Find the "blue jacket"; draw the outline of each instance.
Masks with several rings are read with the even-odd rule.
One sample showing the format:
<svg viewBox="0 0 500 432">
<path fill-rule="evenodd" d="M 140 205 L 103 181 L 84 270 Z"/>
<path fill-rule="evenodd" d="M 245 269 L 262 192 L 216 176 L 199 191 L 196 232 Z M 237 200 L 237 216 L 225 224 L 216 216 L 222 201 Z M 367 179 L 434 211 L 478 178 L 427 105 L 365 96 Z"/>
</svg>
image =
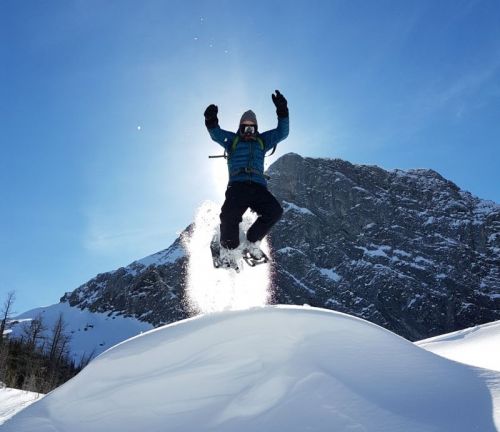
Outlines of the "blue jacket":
<svg viewBox="0 0 500 432">
<path fill-rule="evenodd" d="M 232 149 L 234 140 L 238 134 L 224 130 L 217 126 L 208 130 L 212 139 L 223 147 L 228 156 L 228 163 L 229 183 L 240 181 L 252 181 L 267 186 L 267 182 L 264 176 L 264 159 L 266 152 L 270 150 L 287 137 L 289 133 L 289 117 L 279 118 L 277 128 L 262 133 L 258 133 L 258 139 L 246 141 L 240 137 L 234 151 Z M 248 170 L 244 173 L 242 170 Z M 262 141 L 263 147 L 261 146 Z"/>
</svg>

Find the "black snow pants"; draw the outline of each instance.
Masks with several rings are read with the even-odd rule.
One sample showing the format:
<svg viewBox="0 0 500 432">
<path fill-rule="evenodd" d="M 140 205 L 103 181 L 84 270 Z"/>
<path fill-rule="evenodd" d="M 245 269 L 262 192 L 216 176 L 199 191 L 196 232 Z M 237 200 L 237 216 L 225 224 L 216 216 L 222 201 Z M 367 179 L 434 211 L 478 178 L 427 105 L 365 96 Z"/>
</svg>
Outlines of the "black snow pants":
<svg viewBox="0 0 500 432">
<path fill-rule="evenodd" d="M 271 228 L 281 217 L 283 213 L 283 209 L 279 203 L 266 187 L 260 184 L 252 182 L 234 182 L 229 184 L 225 194 L 226 199 L 222 207 L 220 217 L 221 223 L 220 227 L 221 235 L 220 242 L 222 247 L 229 249 L 237 248 L 239 244 L 239 224 L 242 220 L 242 216 L 248 208 L 257 213 L 258 217 L 252 226 L 247 230 L 247 240 L 251 242 L 260 241 L 269 232 Z"/>
</svg>

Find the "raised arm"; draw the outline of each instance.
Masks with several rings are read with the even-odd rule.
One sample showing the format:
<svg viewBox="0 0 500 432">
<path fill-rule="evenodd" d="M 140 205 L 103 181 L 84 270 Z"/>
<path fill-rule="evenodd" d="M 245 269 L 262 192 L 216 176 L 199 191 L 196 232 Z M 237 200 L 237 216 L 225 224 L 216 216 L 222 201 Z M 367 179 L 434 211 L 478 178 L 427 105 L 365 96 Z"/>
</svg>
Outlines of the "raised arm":
<svg viewBox="0 0 500 432">
<path fill-rule="evenodd" d="M 288 136 L 289 132 L 289 112 L 286 99 L 277 89 L 272 95 L 272 100 L 276 107 L 276 111 L 278 119 L 278 123 L 277 128 L 267 131 L 262 134 L 262 138 L 266 145 L 265 152 L 275 147 L 279 142 L 283 140 Z"/>
<path fill-rule="evenodd" d="M 223 130 L 219 127 L 217 114 L 218 112 L 218 108 L 215 104 L 210 104 L 207 108 L 204 113 L 205 119 L 205 124 L 211 137 L 211 139 L 221 145 L 226 150 L 228 150 L 234 138 L 235 134 L 231 132 Z"/>
</svg>

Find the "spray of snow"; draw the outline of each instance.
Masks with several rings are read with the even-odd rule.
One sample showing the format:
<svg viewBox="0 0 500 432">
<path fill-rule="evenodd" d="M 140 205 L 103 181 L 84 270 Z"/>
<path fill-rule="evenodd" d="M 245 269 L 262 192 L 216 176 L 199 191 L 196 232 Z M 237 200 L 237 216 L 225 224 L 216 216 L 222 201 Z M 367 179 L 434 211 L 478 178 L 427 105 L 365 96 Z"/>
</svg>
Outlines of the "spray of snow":
<svg viewBox="0 0 500 432">
<path fill-rule="evenodd" d="M 187 294 L 188 300 L 193 313 L 208 313 L 229 310 L 239 310 L 266 305 L 270 298 L 270 272 L 269 265 L 263 265 L 252 268 L 242 264 L 240 273 L 227 269 L 217 269 L 213 267 L 210 249 L 210 243 L 214 235 L 218 231 L 220 207 L 213 202 L 207 201 L 200 206 L 197 213 L 193 230 L 191 235 L 185 239 L 185 246 L 189 256 Z M 241 236 L 240 240 L 244 240 L 244 233 L 255 219 L 255 215 L 247 211 L 243 218 Z M 264 239 L 261 246 L 264 251 L 269 255 L 269 248 L 267 243 Z"/>
</svg>

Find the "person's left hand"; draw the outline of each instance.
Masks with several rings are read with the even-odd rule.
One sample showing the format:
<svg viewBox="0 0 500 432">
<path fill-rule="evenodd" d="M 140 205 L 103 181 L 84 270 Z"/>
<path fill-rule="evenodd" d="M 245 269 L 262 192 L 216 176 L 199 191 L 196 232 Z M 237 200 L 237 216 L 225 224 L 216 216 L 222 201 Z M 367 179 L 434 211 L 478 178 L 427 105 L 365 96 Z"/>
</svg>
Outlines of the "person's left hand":
<svg viewBox="0 0 500 432">
<path fill-rule="evenodd" d="M 275 93 L 272 94 L 272 98 L 273 102 L 276 107 L 276 110 L 278 117 L 288 117 L 289 114 L 287 105 L 287 101 L 285 97 L 281 94 L 279 90 L 275 90 Z"/>
</svg>

